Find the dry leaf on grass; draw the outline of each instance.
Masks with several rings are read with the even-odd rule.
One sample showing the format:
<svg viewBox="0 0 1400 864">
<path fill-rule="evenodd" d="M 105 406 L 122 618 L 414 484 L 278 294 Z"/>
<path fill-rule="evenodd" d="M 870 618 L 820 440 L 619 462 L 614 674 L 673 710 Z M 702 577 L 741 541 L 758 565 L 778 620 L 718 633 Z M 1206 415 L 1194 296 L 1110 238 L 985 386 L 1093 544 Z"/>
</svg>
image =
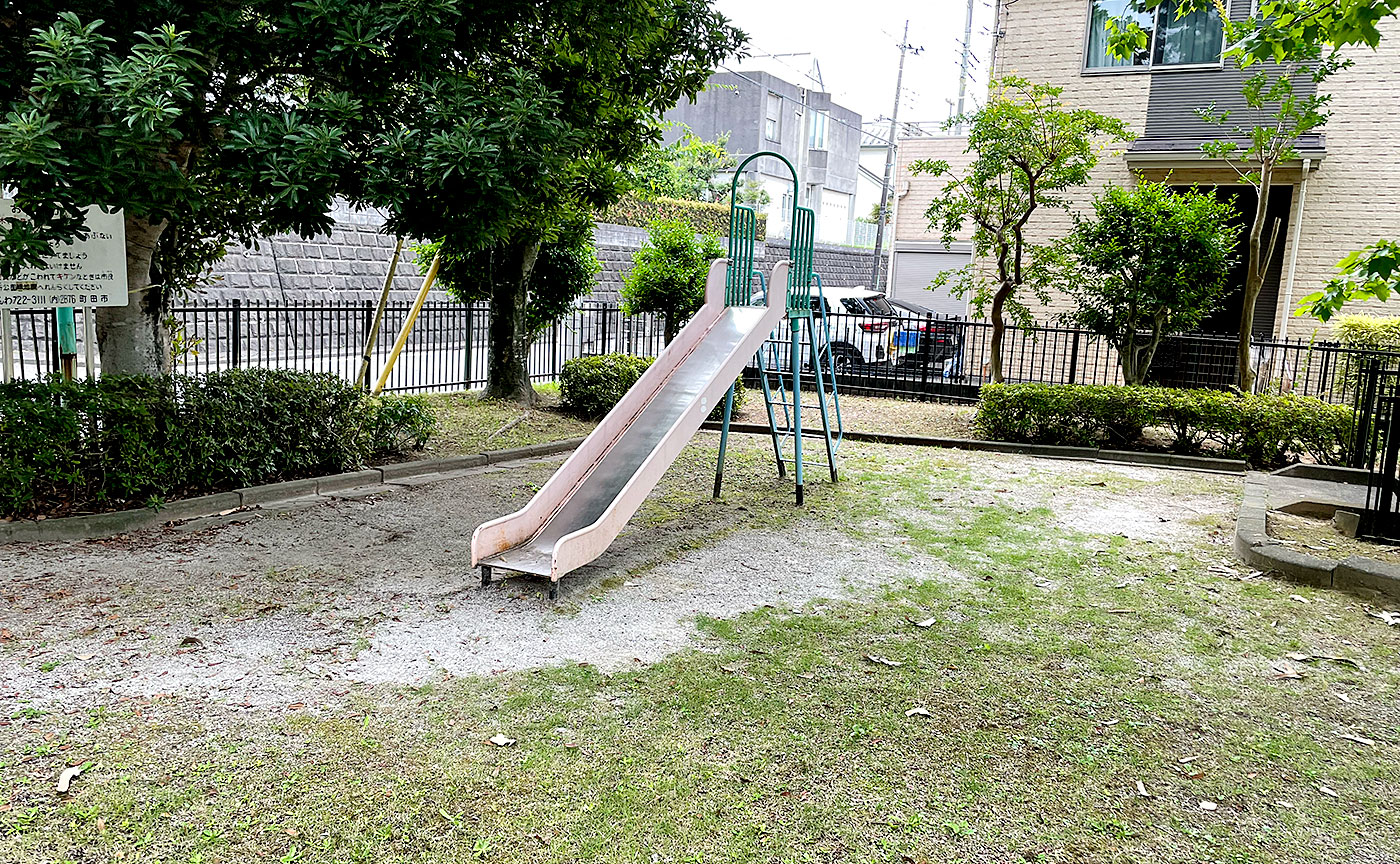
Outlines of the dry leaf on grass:
<svg viewBox="0 0 1400 864">
<path fill-rule="evenodd" d="M 1334 798 L 1339 798 L 1338 793 L 1325 785 L 1320 783 L 1316 784 L 1319 791 L 1328 796 Z"/>
<path fill-rule="evenodd" d="M 1146 790 L 1142 781 L 1138 780 L 1136 783 L 1136 789 L 1140 797 L 1147 798 L 1152 797 Z"/>
<path fill-rule="evenodd" d="M 1214 811 L 1218 809 L 1218 804 L 1208 800 L 1201 800 L 1198 805 L 1201 810 L 1206 811 Z"/>
<path fill-rule="evenodd" d="M 1384 621 L 1387 625 L 1394 626 L 1400 626 L 1400 612 L 1382 611 L 1376 612 L 1368 611 L 1366 615 Z"/>
<path fill-rule="evenodd" d="M 1275 663 L 1270 665 L 1275 673 L 1275 677 L 1279 679 L 1301 680 L 1308 676 L 1286 664 Z"/>
<path fill-rule="evenodd" d="M 915 626 L 922 629 L 926 629 L 932 627 L 936 622 L 936 618 L 929 618 L 924 620 L 915 622 L 911 621 Z"/>
<path fill-rule="evenodd" d="M 916 716 L 925 717 L 933 717 L 932 713 L 922 706 L 909 709 L 905 713 L 905 717 L 912 717 Z"/>
<path fill-rule="evenodd" d="M 1295 652 L 1284 655 L 1289 659 L 1299 662 L 1329 661 L 1351 665 L 1359 671 L 1366 672 L 1365 668 L 1360 662 L 1350 658 L 1327 655 L 1320 655 Z"/>
<path fill-rule="evenodd" d="M 1289 598 L 1294 601 L 1305 604 L 1309 604 L 1312 602 L 1310 600 L 1297 594 L 1291 594 Z"/>
<path fill-rule="evenodd" d="M 507 747 L 516 745 L 516 739 L 511 738 L 506 736 L 502 733 L 498 733 L 487 740 L 492 744 L 498 747 Z"/>
<path fill-rule="evenodd" d="M 903 665 L 901 661 L 894 661 L 875 654 L 867 654 L 863 656 L 866 660 L 874 663 L 891 667 L 899 667 Z"/>
<path fill-rule="evenodd" d="M 1338 733 L 1339 738 L 1370 747 L 1376 746 L 1376 742 L 1368 738 L 1348 733 Z"/>
</svg>

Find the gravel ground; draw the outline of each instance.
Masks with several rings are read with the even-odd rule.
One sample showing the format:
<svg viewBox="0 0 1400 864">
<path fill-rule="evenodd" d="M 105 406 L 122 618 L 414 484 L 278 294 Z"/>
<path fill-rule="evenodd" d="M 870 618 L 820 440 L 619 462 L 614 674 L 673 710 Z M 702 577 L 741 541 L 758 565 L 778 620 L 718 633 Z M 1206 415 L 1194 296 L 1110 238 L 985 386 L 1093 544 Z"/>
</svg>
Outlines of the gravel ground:
<svg viewBox="0 0 1400 864">
<path fill-rule="evenodd" d="M 742 435 L 733 452 L 753 457 L 726 474 L 729 484 L 754 483 L 773 515 L 695 497 L 696 473 L 708 470 L 716 436 L 704 433 L 688 451 L 691 468 L 674 467 L 647 506 L 680 511 L 659 531 L 644 511 L 600 560 L 563 580 L 557 606 L 543 600 L 544 581 L 518 577 L 483 589 L 468 566 L 471 531 L 478 523 L 518 508 L 561 460 L 553 457 L 464 472 L 410 488 L 397 487 L 207 529 L 176 528 L 80 544 L 0 547 L 0 711 L 31 703 L 71 710 L 128 698 L 180 693 L 234 709 L 332 701 L 365 684 L 412 684 L 439 675 L 482 675 L 554 663 L 591 663 L 609 669 L 655 660 L 693 641 L 696 616 L 722 617 L 771 603 L 795 607 L 815 598 L 848 596 L 933 575 L 958 578 L 946 564 L 926 556 L 912 556 L 877 539 L 883 520 L 905 517 L 944 523 L 960 508 L 996 501 L 1025 509 L 1051 505 L 1066 528 L 1166 542 L 1215 531 L 1234 516 L 1234 480 L 1189 473 L 1010 456 L 851 445 L 852 470 L 943 472 L 960 477 L 941 512 L 903 513 L 896 501 L 866 521 L 873 540 L 857 542 L 815 514 L 795 515 L 761 459 L 766 441 Z M 831 493 L 861 500 L 856 480 Z M 1085 492 L 1086 472 L 1104 478 Z M 738 526 L 716 538 L 718 524 Z"/>
</svg>

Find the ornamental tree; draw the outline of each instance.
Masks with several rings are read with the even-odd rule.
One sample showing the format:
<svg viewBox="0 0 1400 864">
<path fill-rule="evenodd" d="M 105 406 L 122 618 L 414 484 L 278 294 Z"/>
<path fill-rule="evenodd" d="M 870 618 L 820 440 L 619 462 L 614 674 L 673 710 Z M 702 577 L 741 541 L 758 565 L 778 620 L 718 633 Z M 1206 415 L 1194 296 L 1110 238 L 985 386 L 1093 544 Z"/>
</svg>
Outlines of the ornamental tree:
<svg viewBox="0 0 1400 864">
<path fill-rule="evenodd" d="M 1143 384 L 1158 346 L 1165 335 L 1194 329 L 1215 308 L 1224 289 L 1238 237 L 1231 223 L 1236 214 L 1232 205 L 1205 191 L 1174 191 L 1164 183 L 1142 182 L 1131 188 L 1111 186 L 1093 200 L 1093 217 L 1075 216 L 1074 226 L 1058 249 L 1064 255 L 1063 285 L 1078 307 L 1063 316 L 1067 322 L 1100 335 L 1118 352 L 1125 384 Z"/>
<path fill-rule="evenodd" d="M 727 150 L 728 133 L 721 134 L 713 141 L 705 141 L 685 127 L 681 138 L 669 145 L 657 145 L 646 149 L 630 170 L 638 194 L 645 198 L 661 197 L 709 202 L 717 201 L 727 195 L 729 184 L 728 178 L 717 179 L 726 171 L 732 171 L 738 162 Z"/>
<path fill-rule="evenodd" d="M 920 160 L 911 165 L 914 173 L 949 178 L 926 212 L 931 228 L 940 231 L 945 243 L 953 244 L 970 221 L 975 257 L 993 259 L 995 268 L 989 277 L 976 263 L 940 275 L 935 286 L 951 281 L 960 297 L 970 292 L 978 314 L 989 314 L 992 325 L 990 350 L 991 380 L 1003 381 L 1001 351 L 1006 315 L 1026 326 L 1032 318 L 1023 296 L 1028 290 L 1047 303 L 1050 271 L 1045 247 L 1027 241 L 1027 225 L 1038 210 L 1068 210 L 1067 190 L 1088 182 L 1101 142 L 1123 140 L 1128 133 L 1122 121 L 1085 109 L 1068 108 L 1060 99 L 1061 88 L 1007 75 L 992 84 L 986 105 L 967 117 L 954 118 L 948 125 L 969 127 L 967 150 L 974 157 L 967 171 L 956 175 L 945 160 Z"/>
<path fill-rule="evenodd" d="M 678 220 L 652 222 L 647 242 L 634 254 L 634 267 L 626 274 L 621 292 L 626 314 L 656 313 L 664 316 L 666 344 L 671 342 L 682 323 L 694 315 L 703 304 L 705 283 L 711 262 L 726 255 L 718 240 L 710 234 L 699 238 L 690 226 Z"/>
<path fill-rule="evenodd" d="M 1364 45 L 1374 48 L 1380 41 L 1379 21 L 1400 11 L 1400 0 L 1260 0 L 1249 19 L 1232 22 L 1226 0 L 1183 0 L 1176 8 L 1178 18 L 1213 6 L 1224 23 L 1228 47 L 1225 53 L 1243 68 L 1258 65 L 1258 70 L 1242 84 L 1243 98 L 1252 115 L 1248 125 L 1235 124 L 1227 112 L 1216 111 L 1213 105 L 1199 111 L 1203 119 L 1225 129 L 1227 137 L 1201 145 L 1204 154 L 1222 159 L 1256 192 L 1257 206 L 1248 232 L 1246 272 L 1237 351 L 1238 385 L 1245 392 L 1254 389 L 1255 373 L 1250 361 L 1255 308 L 1270 261 L 1278 248 L 1274 234 L 1267 235 L 1267 205 L 1278 166 L 1298 159 L 1297 141 L 1325 125 L 1330 97 L 1321 91 L 1327 77 L 1350 64 L 1339 52 L 1345 46 Z M 1110 50 L 1124 58 L 1146 47 L 1149 36 L 1130 16 L 1110 21 Z M 1136 0 L 1135 9 L 1154 9 L 1166 0 Z M 1297 86 L 1310 80 L 1313 87 Z"/>
</svg>

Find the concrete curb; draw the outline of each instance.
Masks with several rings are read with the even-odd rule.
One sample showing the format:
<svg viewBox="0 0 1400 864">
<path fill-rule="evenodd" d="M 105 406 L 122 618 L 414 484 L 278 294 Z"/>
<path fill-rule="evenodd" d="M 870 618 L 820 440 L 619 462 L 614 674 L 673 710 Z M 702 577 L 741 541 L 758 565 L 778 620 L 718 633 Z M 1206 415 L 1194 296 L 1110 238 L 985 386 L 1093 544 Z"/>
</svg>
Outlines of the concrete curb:
<svg viewBox="0 0 1400 864">
<path fill-rule="evenodd" d="M 912 446 L 939 447 L 971 451 L 994 452 L 1055 458 L 1113 462 L 1158 467 L 1222 473 L 1243 474 L 1247 467 L 1243 460 L 1144 452 L 1107 450 L 1097 448 L 1031 444 L 965 439 L 847 431 L 844 438 L 854 441 Z M 731 432 L 768 435 L 770 429 L 765 425 L 732 423 Z M 722 424 L 707 420 L 701 428 L 719 432 Z"/>
<path fill-rule="evenodd" d="M 1277 574 L 1288 580 L 1317 587 L 1342 589 L 1356 593 L 1375 592 L 1392 597 L 1400 597 L 1400 567 L 1360 556 L 1352 556 L 1341 562 L 1306 554 L 1270 539 L 1267 532 L 1268 495 L 1265 483 L 1255 475 L 1246 478 L 1233 544 L 1237 557 L 1256 569 Z"/>
<path fill-rule="evenodd" d="M 229 515 L 233 511 L 257 509 L 299 499 L 318 498 L 354 490 L 372 491 L 402 480 L 411 480 L 508 461 L 558 454 L 575 448 L 584 440 L 580 438 L 454 457 L 439 457 L 392 464 L 360 471 L 262 485 L 169 502 L 159 510 L 143 508 L 80 516 L 0 523 L 0 545 L 18 543 L 74 542 L 145 530 L 196 519 Z"/>
</svg>

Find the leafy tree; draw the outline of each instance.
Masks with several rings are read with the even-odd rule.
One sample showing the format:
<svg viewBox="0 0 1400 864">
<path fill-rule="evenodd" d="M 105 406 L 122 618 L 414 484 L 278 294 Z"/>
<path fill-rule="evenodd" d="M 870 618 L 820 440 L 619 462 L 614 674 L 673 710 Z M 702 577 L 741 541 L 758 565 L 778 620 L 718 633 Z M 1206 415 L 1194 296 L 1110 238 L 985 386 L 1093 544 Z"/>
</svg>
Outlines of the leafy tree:
<svg viewBox="0 0 1400 864">
<path fill-rule="evenodd" d="M 1243 66 L 1262 61 L 1286 62 L 1306 55 L 1317 48 L 1336 49 L 1353 45 L 1377 46 L 1380 40 L 1379 22 L 1400 12 L 1400 0 L 1259 0 L 1253 16 L 1242 22 L 1231 22 L 1228 32 L 1232 56 L 1238 57 Z M 1125 57 L 1147 48 L 1149 36 L 1130 14 L 1110 21 L 1110 47 L 1117 56 Z M 1176 13 L 1180 17 L 1214 6 L 1223 21 L 1229 21 L 1228 8 L 1224 0 L 1181 0 Z M 1137 12 L 1154 9 L 1167 0 L 1137 0 L 1128 11 Z"/>
<path fill-rule="evenodd" d="M 649 118 L 702 88 L 713 64 L 736 48 L 742 37 L 702 0 L 637 0 L 623 5 L 564 0 L 516 3 L 499 0 L 233 0 L 229 2 L 34 0 L 3 16 L 0 40 L 0 185 L 12 189 L 27 218 L 0 223 L 0 271 L 11 273 L 81 232 L 80 212 L 87 204 L 125 208 L 130 305 L 98 314 L 99 342 L 106 371 L 159 372 L 169 367 L 168 335 L 160 325 L 172 288 L 209 263 L 223 245 L 289 230 L 306 235 L 327 231 L 333 198 L 387 209 L 389 230 L 408 237 L 443 237 L 463 253 L 494 249 L 492 387 L 500 393 L 530 394 L 524 370 L 529 275 L 544 243 L 556 240 L 568 223 L 617 197 L 624 166 L 656 137 Z"/>
<path fill-rule="evenodd" d="M 403 129 L 377 143 L 369 184 L 372 199 L 392 202 L 388 230 L 407 236 L 442 238 L 447 255 L 471 261 L 486 253 L 491 266 L 480 270 L 491 308 L 487 393 L 494 397 L 533 401 L 525 362 L 533 337 L 531 304 L 546 299 L 530 279 L 545 246 L 567 245 L 571 228 L 619 198 L 630 184 L 628 169 L 660 134 L 652 118 L 703 88 L 714 64 L 736 50 L 743 37 L 703 0 L 636 0 L 622 5 L 584 0 L 554 0 L 533 9 L 531 25 L 517 29 L 503 43 L 406 87 L 399 108 Z"/>
<path fill-rule="evenodd" d="M 1195 329 L 1221 298 L 1238 238 L 1231 221 L 1236 214 L 1232 205 L 1205 191 L 1175 192 L 1164 183 L 1142 182 L 1131 188 L 1111 186 L 1095 198 L 1093 218 L 1076 215 L 1072 229 L 1061 245 L 1065 289 L 1079 306 L 1064 316 L 1068 322 L 1100 335 L 1117 350 L 1126 384 L 1144 384 L 1157 347 L 1166 334 Z"/>
<path fill-rule="evenodd" d="M 738 199 L 740 204 L 761 211 L 767 208 L 772 199 L 770 194 L 761 182 L 752 178 L 747 178 L 740 185 L 738 191 Z M 716 202 L 728 206 L 730 202 L 730 197 L 727 185 L 722 195 Z"/>
<path fill-rule="evenodd" d="M 969 116 L 956 118 L 948 124 L 969 127 L 967 151 L 975 157 L 963 176 L 955 175 L 946 161 L 919 160 L 911 168 L 916 173 L 950 178 L 925 212 L 931 227 L 941 231 L 944 242 L 955 243 L 967 222 L 972 222 L 975 255 L 995 261 L 990 279 L 975 263 L 959 270 L 944 272 L 934 284 L 954 280 L 958 294 L 970 293 L 979 315 L 991 310 L 991 374 L 994 382 L 1003 381 L 1001 350 L 1007 314 L 1023 325 L 1031 322 L 1031 313 L 1020 297 L 1027 289 L 1046 302 L 1049 271 L 1042 263 L 1044 249 L 1026 241 L 1026 227 L 1037 210 L 1068 210 L 1066 190 L 1086 183 L 1098 159 L 1097 145 L 1102 139 L 1121 140 L 1128 134 L 1122 121 L 1084 109 L 1067 108 L 1060 100 L 1061 88 L 1009 76 L 993 83 L 986 105 Z"/>
<path fill-rule="evenodd" d="M 1254 126 L 1231 125 L 1228 112 L 1216 112 L 1212 106 L 1199 112 L 1204 119 L 1231 131 L 1233 137 L 1201 145 L 1205 154 L 1226 160 L 1256 192 L 1257 206 L 1248 235 L 1246 274 L 1237 353 L 1238 383 L 1242 390 L 1252 390 L 1255 376 L 1249 360 L 1255 307 L 1275 246 L 1274 237 L 1265 238 L 1267 204 L 1278 165 L 1298 158 L 1297 140 L 1325 125 L 1330 96 L 1321 93 L 1325 78 L 1350 64 L 1338 51 L 1348 45 L 1376 46 L 1381 38 L 1377 22 L 1400 11 L 1400 0 L 1260 0 L 1253 16 L 1243 21 L 1231 21 L 1225 0 L 1186 0 L 1177 7 L 1178 18 L 1213 5 L 1225 25 L 1229 50 L 1225 53 L 1244 68 L 1258 63 L 1262 68 L 1243 83 L 1244 102 L 1253 114 Z M 1134 21 L 1125 18 L 1111 21 L 1110 49 L 1123 58 L 1146 47 L 1149 35 Z M 1154 9 L 1165 0 L 1136 0 L 1135 9 Z M 1310 79 L 1314 85 L 1312 95 L 1299 94 L 1297 84 Z"/>
<path fill-rule="evenodd" d="M 625 277 L 621 293 L 626 314 L 655 313 L 665 316 L 665 341 L 669 344 L 683 322 L 693 316 L 703 304 L 706 277 L 712 261 L 726 254 L 714 235 L 698 237 L 690 226 L 680 220 L 661 220 L 650 225 L 648 240 L 634 256 L 634 266 Z"/>
<path fill-rule="evenodd" d="M 1324 323 L 1333 317 L 1347 302 L 1374 301 L 1387 301 L 1393 293 L 1400 294 L 1400 242 L 1381 240 L 1363 249 L 1348 254 L 1337 266 L 1342 275 L 1329 280 L 1323 290 L 1305 296 L 1294 314 L 1298 316 L 1309 315 Z"/>
<path fill-rule="evenodd" d="M 715 141 L 705 141 L 686 128 L 681 138 L 669 145 L 657 145 L 647 148 L 632 168 L 633 181 L 641 196 L 647 198 L 660 197 L 711 202 L 727 197 L 729 180 L 718 176 L 732 170 L 738 163 L 727 150 L 728 133 L 721 134 Z"/>
</svg>

